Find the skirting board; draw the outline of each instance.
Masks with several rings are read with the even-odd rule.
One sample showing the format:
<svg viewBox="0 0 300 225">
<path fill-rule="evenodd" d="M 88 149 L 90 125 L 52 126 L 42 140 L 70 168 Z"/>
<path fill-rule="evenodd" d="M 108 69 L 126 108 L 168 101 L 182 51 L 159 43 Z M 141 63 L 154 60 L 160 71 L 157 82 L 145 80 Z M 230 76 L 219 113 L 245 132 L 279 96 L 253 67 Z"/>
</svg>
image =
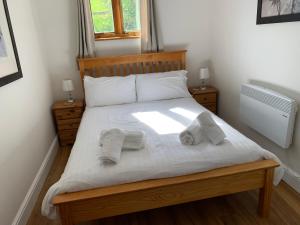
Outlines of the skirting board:
<svg viewBox="0 0 300 225">
<path fill-rule="evenodd" d="M 36 176 L 27 193 L 17 213 L 17 214 L 12 223 L 12 225 L 26 225 L 27 221 L 28 220 L 36 201 L 47 176 L 49 172 L 58 149 L 58 139 L 59 138 L 55 137 L 43 161 L 41 166 L 38 171 Z"/>
<path fill-rule="evenodd" d="M 283 178 L 284 181 L 299 193 L 300 193 L 300 174 L 297 173 L 291 169 L 286 166 L 285 167 L 286 169 L 285 174 Z"/>
</svg>

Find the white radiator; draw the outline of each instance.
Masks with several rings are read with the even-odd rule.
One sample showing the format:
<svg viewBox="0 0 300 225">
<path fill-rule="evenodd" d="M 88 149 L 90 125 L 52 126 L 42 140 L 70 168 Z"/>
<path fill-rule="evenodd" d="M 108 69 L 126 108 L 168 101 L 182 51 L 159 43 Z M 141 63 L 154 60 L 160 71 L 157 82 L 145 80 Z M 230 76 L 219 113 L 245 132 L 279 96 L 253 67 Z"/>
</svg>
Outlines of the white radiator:
<svg viewBox="0 0 300 225">
<path fill-rule="evenodd" d="M 244 123 L 250 127 L 263 135 L 283 148 L 287 149 L 291 145 L 297 108 L 297 104 L 295 100 L 289 98 L 271 90 L 267 89 L 258 86 L 246 84 L 242 86 L 241 90 L 240 103 L 240 120 Z"/>
</svg>

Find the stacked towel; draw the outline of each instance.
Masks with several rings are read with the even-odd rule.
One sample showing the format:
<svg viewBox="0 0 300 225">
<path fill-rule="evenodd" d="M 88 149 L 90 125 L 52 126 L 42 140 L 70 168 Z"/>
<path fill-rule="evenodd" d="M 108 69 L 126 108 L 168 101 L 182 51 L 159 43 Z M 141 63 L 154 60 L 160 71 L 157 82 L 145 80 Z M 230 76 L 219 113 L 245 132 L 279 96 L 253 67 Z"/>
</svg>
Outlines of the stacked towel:
<svg viewBox="0 0 300 225">
<path fill-rule="evenodd" d="M 101 133 L 100 137 L 99 144 L 101 148 L 99 160 L 104 164 L 116 164 L 120 161 L 121 155 L 122 150 L 139 150 L 144 148 L 145 146 L 145 134 L 144 132 L 136 131 L 127 131 L 119 129 L 112 129 L 108 130 L 103 130 Z"/>
<path fill-rule="evenodd" d="M 213 119 L 210 113 L 208 112 L 202 112 L 197 118 L 199 122 L 202 129 L 209 140 L 215 145 L 217 145 L 223 142 L 226 136 L 222 129 L 221 129 Z"/>
<path fill-rule="evenodd" d="M 140 150 L 144 148 L 145 146 L 145 133 L 141 131 L 124 131 L 125 133 L 125 139 L 123 145 L 123 149 L 126 150 Z"/>
<path fill-rule="evenodd" d="M 179 136 L 180 140 L 183 145 L 197 145 L 201 143 L 203 139 L 203 136 L 201 127 L 198 121 L 199 120 L 194 120 L 190 126 L 186 128 L 183 132 L 181 132 Z"/>
<path fill-rule="evenodd" d="M 190 126 L 186 128 L 183 132 L 180 133 L 179 138 L 182 144 L 185 145 L 198 145 L 207 138 L 209 141 L 215 145 L 217 145 L 223 142 L 226 136 L 225 135 L 223 131 L 216 123 L 209 112 L 203 112 L 194 120 Z"/>
</svg>

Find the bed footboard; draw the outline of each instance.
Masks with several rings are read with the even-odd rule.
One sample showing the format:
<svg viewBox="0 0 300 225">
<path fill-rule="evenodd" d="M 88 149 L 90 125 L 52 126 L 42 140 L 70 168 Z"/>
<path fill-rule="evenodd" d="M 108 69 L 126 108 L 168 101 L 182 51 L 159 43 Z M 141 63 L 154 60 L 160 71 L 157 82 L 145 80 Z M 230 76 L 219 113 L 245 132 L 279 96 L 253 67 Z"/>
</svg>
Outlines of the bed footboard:
<svg viewBox="0 0 300 225">
<path fill-rule="evenodd" d="M 189 202 L 220 196 L 256 189 L 260 189 L 260 194 L 258 211 L 260 216 L 267 217 L 270 210 L 273 181 L 274 168 L 279 164 L 272 160 L 261 161 L 238 165 L 185 176 L 155 180 L 151 180 L 102 188 L 56 196 L 52 202 L 59 208 L 62 222 L 62 225 L 74 225 L 81 222 L 109 217 L 141 211 Z"/>
</svg>

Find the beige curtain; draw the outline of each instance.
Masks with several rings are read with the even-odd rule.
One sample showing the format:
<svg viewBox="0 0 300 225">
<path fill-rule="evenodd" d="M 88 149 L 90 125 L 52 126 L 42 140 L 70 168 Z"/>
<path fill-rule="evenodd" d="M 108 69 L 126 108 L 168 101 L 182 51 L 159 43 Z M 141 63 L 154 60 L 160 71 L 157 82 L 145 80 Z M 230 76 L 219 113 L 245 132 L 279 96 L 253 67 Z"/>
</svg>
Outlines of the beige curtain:
<svg viewBox="0 0 300 225">
<path fill-rule="evenodd" d="M 141 48 L 142 52 L 158 52 L 163 50 L 163 47 L 161 35 L 157 22 L 156 13 L 156 0 L 141 0 Z"/>
<path fill-rule="evenodd" d="M 79 32 L 79 48 L 78 57 L 83 58 L 91 57 L 95 57 L 95 48 L 94 31 L 92 17 L 91 11 L 90 2 L 89 0 L 77 0 L 78 4 Z"/>
</svg>

